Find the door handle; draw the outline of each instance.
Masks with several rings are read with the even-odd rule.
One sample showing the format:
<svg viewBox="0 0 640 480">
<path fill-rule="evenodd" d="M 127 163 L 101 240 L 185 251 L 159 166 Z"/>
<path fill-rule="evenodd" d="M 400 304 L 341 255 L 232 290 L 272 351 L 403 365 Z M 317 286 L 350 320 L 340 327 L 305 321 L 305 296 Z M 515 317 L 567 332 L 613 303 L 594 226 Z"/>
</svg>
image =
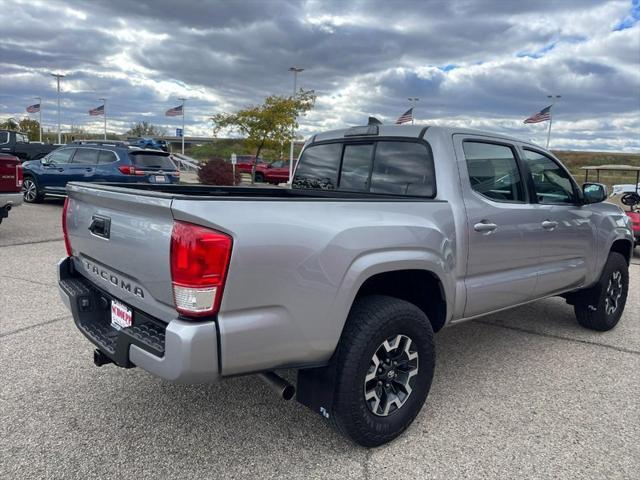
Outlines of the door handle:
<svg viewBox="0 0 640 480">
<path fill-rule="evenodd" d="M 94 170 L 91 168 L 86 168 L 85 171 L 90 172 Z"/>
<path fill-rule="evenodd" d="M 64 172 L 64 168 L 57 168 L 57 171 L 62 172 Z"/>
<path fill-rule="evenodd" d="M 493 223 L 488 223 L 484 221 L 474 225 L 474 231 L 482 233 L 489 234 L 495 231 L 498 227 L 498 225 Z"/>
<path fill-rule="evenodd" d="M 544 229 L 551 231 L 555 229 L 558 225 L 558 222 L 556 221 L 552 221 L 546 220 L 541 223 L 541 224 Z"/>
</svg>

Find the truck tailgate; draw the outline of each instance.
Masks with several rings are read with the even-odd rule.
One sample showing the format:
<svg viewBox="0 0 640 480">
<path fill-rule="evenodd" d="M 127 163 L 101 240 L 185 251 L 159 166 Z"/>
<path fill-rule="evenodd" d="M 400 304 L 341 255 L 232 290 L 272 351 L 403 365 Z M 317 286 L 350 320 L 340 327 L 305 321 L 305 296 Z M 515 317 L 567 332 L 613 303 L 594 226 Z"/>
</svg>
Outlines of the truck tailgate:
<svg viewBox="0 0 640 480">
<path fill-rule="evenodd" d="M 71 183 L 68 187 L 68 202 L 67 227 L 75 268 L 83 275 L 99 287 L 126 304 L 168 322 L 177 316 L 173 303 L 170 266 L 170 243 L 173 220 L 171 209 L 172 196 L 113 187 L 102 189 L 96 186 L 86 186 Z"/>
</svg>

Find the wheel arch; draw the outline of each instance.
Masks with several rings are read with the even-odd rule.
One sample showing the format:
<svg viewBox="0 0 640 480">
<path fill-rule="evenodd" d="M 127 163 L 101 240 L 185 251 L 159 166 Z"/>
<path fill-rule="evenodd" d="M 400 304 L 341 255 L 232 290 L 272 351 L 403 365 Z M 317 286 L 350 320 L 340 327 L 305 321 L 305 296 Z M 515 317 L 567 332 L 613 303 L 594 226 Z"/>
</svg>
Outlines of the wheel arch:
<svg viewBox="0 0 640 480">
<path fill-rule="evenodd" d="M 633 241 L 625 239 L 617 239 L 611 244 L 610 252 L 615 252 L 620 254 L 626 259 L 627 265 L 630 265 L 631 260 L 632 256 L 633 245 Z"/>
<path fill-rule="evenodd" d="M 447 314 L 447 307 L 445 291 L 442 283 L 439 277 L 431 271 L 427 270 L 412 269 L 389 271 L 376 274 L 368 278 L 360 287 L 353 301 L 364 296 L 371 295 L 385 295 L 406 301 L 416 306 L 425 313 L 431 324 L 434 332 L 440 331 L 446 322 Z"/>
<path fill-rule="evenodd" d="M 350 311 L 356 299 L 366 294 L 378 294 L 391 296 L 409 301 L 425 312 L 432 324 L 434 332 L 440 330 L 452 316 L 456 291 L 451 266 L 434 252 L 421 250 L 371 252 L 360 257 L 350 266 L 339 287 L 337 296 L 332 309 L 338 324 L 337 339 L 341 336 Z"/>
</svg>

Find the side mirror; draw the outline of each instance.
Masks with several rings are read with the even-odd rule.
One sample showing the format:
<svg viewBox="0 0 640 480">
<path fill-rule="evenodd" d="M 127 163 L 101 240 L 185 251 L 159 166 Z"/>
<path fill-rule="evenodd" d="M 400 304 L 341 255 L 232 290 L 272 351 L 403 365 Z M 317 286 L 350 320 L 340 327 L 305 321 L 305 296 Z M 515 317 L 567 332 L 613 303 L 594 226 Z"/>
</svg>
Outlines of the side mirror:
<svg viewBox="0 0 640 480">
<path fill-rule="evenodd" d="M 591 204 L 603 202 L 608 197 L 608 193 L 607 188 L 604 184 L 596 183 L 584 183 L 582 187 L 584 196 L 584 200 L 585 204 Z"/>
<path fill-rule="evenodd" d="M 268 163 L 266 165 L 267 170 L 268 169 L 272 168 L 272 164 Z"/>
</svg>

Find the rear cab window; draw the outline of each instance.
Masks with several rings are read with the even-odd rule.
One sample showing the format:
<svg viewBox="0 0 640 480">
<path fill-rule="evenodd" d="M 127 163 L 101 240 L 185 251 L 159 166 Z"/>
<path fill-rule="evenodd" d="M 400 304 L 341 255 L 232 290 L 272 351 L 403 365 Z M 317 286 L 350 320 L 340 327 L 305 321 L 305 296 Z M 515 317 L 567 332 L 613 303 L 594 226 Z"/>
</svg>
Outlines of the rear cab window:
<svg viewBox="0 0 640 480">
<path fill-rule="evenodd" d="M 174 171 L 178 169 L 168 155 L 163 155 L 156 153 L 149 153 L 141 152 L 139 153 L 131 153 L 129 154 L 132 164 L 141 169 L 153 169 Z"/>
<path fill-rule="evenodd" d="M 473 190 L 483 196 L 491 200 L 503 202 L 525 202 L 524 186 L 513 146 L 481 141 L 465 140 L 462 144 L 468 172 L 469 181 Z"/>
<path fill-rule="evenodd" d="M 424 141 L 379 139 L 365 141 L 339 142 L 311 145 L 304 150 L 295 173 L 293 184 L 294 188 L 303 188 L 336 190 L 391 195 L 416 196 L 433 198 L 436 193 L 436 186 L 433 159 L 430 147 Z"/>
</svg>

